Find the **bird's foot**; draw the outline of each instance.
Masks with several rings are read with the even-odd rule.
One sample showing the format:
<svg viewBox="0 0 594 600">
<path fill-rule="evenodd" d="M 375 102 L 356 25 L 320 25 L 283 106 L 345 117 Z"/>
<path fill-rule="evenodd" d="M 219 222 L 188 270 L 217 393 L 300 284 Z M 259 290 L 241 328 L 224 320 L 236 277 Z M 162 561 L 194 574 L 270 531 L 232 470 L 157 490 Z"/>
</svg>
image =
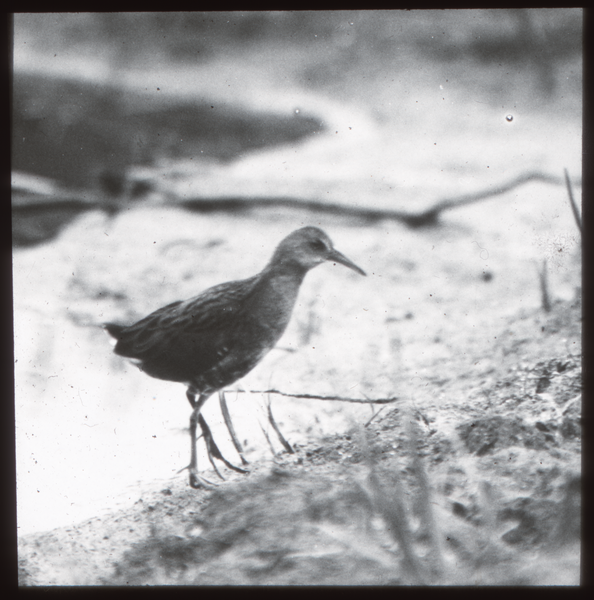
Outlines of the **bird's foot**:
<svg viewBox="0 0 594 600">
<path fill-rule="evenodd" d="M 235 465 L 231 463 L 223 456 L 212 439 L 212 446 L 207 445 L 207 449 L 210 461 L 218 475 L 223 479 L 224 479 L 216 467 L 213 458 L 216 458 L 223 462 L 227 468 L 243 474 L 249 473 L 250 471 L 241 467 Z"/>
<path fill-rule="evenodd" d="M 202 489 L 200 488 L 209 489 L 213 489 L 219 485 L 214 483 L 199 475 L 198 473 L 190 471 L 189 480 L 190 486 L 194 489 Z"/>
<path fill-rule="evenodd" d="M 217 469 L 213 459 L 215 458 L 224 463 L 227 468 L 243 474 L 249 473 L 249 471 L 230 463 L 222 454 L 214 440 L 212 434 L 208 425 L 200 413 L 198 417 L 198 422 L 201 428 L 208 454 L 209 459 L 215 470 L 219 476 L 224 479 L 220 474 Z"/>
<path fill-rule="evenodd" d="M 180 473 L 187 469 L 190 471 L 189 480 L 190 486 L 195 489 L 205 488 L 206 489 L 213 489 L 219 485 L 214 483 L 198 474 L 195 468 L 190 465 L 182 468 L 176 473 Z"/>
<path fill-rule="evenodd" d="M 217 466 L 215 462 L 212 454 L 210 449 L 207 444 L 207 455 L 212 467 L 214 471 L 217 475 L 222 481 L 226 481 L 225 477 L 222 475 Z"/>
</svg>

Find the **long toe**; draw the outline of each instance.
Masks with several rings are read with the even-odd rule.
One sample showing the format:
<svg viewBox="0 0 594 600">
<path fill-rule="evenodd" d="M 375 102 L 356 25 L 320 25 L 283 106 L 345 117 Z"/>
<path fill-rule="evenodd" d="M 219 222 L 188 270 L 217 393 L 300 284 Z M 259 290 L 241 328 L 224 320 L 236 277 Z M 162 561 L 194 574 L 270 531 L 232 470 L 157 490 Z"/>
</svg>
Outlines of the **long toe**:
<svg viewBox="0 0 594 600">
<path fill-rule="evenodd" d="M 228 461 L 222 454 L 213 439 L 205 436 L 206 447 L 209 460 L 214 470 L 221 479 L 226 480 L 219 471 L 214 460 L 215 458 L 221 461 L 227 468 L 243 474 L 249 473 L 249 471 L 241 467 L 239 467 Z"/>
<path fill-rule="evenodd" d="M 214 483 L 201 476 L 197 473 L 190 470 L 189 480 L 190 486 L 195 489 L 213 489 L 219 485 Z"/>
<path fill-rule="evenodd" d="M 225 477 L 221 474 L 214 460 L 214 458 L 208 445 L 207 443 L 207 455 L 213 469 L 217 475 L 222 481 L 226 481 Z"/>
<path fill-rule="evenodd" d="M 214 483 L 198 474 L 197 470 L 190 465 L 182 468 L 176 473 L 180 473 L 186 469 L 190 471 L 189 478 L 190 486 L 195 489 L 204 488 L 212 488 L 218 486 L 218 484 Z M 219 475 L 223 479 L 224 479 L 216 469 L 215 465 L 215 470 Z"/>
<path fill-rule="evenodd" d="M 226 459 L 222 455 L 215 445 L 215 451 L 211 454 L 216 458 L 217 458 L 223 462 L 227 468 L 243 474 L 246 474 L 250 472 L 249 470 L 235 465 L 231 463 Z"/>
</svg>

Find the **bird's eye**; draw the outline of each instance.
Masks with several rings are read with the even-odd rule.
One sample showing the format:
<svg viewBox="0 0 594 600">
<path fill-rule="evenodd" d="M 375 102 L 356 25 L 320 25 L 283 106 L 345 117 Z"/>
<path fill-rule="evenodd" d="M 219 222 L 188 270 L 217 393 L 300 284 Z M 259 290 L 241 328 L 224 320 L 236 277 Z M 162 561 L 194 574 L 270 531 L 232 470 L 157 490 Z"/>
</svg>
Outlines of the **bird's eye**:
<svg viewBox="0 0 594 600">
<path fill-rule="evenodd" d="M 318 252 L 321 252 L 326 250 L 326 246 L 322 240 L 316 239 L 317 240 L 312 240 L 310 243 L 310 247 L 314 250 Z"/>
</svg>

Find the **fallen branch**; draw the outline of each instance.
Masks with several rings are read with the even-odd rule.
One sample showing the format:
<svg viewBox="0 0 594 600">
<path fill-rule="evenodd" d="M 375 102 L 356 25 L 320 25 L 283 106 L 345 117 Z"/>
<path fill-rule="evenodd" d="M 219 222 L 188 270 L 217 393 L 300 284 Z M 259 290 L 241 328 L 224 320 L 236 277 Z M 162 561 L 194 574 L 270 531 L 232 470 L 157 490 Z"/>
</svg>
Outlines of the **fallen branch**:
<svg viewBox="0 0 594 600">
<path fill-rule="evenodd" d="M 438 214 L 440 212 L 451 208 L 455 208 L 472 203 L 494 196 L 501 195 L 508 192 L 517 187 L 529 182 L 536 181 L 559 185 L 561 182 L 559 178 L 539 172 L 528 172 L 515 178 L 507 183 L 481 191 L 452 198 L 448 198 L 440 201 L 425 212 Z"/>
<path fill-rule="evenodd" d="M 359 218 L 368 221 L 377 221 L 387 219 L 400 221 L 411 227 L 419 227 L 436 224 L 441 211 L 459 207 L 508 192 L 513 189 L 528 182 L 538 181 L 558 185 L 562 184 L 560 178 L 533 171 L 521 175 L 506 183 L 477 192 L 440 200 L 430 208 L 418 213 L 413 213 L 405 211 L 380 209 L 323 202 L 286 197 L 266 198 L 233 197 L 229 198 L 196 198 L 180 202 L 186 209 L 204 212 L 219 211 L 233 211 L 250 210 L 254 208 L 285 207 L 305 210 L 313 212 L 337 214 Z"/>
<path fill-rule="evenodd" d="M 263 198 L 257 197 L 195 198 L 191 199 L 163 198 L 162 205 L 173 203 L 192 211 L 205 212 L 246 212 L 259 208 L 277 208 L 281 207 L 344 216 L 369 222 L 388 220 L 399 221 L 413 228 L 435 225 L 442 211 L 462 206 L 505 193 L 529 181 L 538 181 L 560 185 L 561 179 L 538 172 L 529 172 L 506 183 L 470 194 L 439 200 L 432 207 L 417 213 L 404 211 L 355 206 L 286 197 Z M 72 218 L 83 211 L 97 209 L 104 211 L 108 217 L 113 217 L 119 212 L 138 204 L 140 200 L 89 191 L 81 192 L 65 192 L 58 190 L 47 193 L 30 193 L 19 188 L 12 194 L 13 240 L 14 245 L 31 245 L 53 238 Z M 575 203 L 571 204 L 577 219 Z"/>
</svg>

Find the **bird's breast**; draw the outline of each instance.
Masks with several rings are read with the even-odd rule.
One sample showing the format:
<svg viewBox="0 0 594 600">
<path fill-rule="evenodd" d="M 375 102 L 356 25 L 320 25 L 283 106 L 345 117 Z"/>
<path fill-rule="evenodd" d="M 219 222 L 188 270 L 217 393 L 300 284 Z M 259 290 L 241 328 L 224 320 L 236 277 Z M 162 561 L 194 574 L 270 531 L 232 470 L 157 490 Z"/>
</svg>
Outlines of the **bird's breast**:
<svg viewBox="0 0 594 600">
<path fill-rule="evenodd" d="M 291 275 L 285 276 L 278 274 L 272 275 L 265 273 L 256 283 L 250 294 L 240 303 L 233 307 L 224 326 L 210 333 L 208 346 L 213 349 L 216 357 L 215 363 L 206 371 L 197 369 L 192 384 L 198 389 L 219 389 L 234 382 L 251 371 L 276 344 L 288 325 L 303 277 Z"/>
</svg>

